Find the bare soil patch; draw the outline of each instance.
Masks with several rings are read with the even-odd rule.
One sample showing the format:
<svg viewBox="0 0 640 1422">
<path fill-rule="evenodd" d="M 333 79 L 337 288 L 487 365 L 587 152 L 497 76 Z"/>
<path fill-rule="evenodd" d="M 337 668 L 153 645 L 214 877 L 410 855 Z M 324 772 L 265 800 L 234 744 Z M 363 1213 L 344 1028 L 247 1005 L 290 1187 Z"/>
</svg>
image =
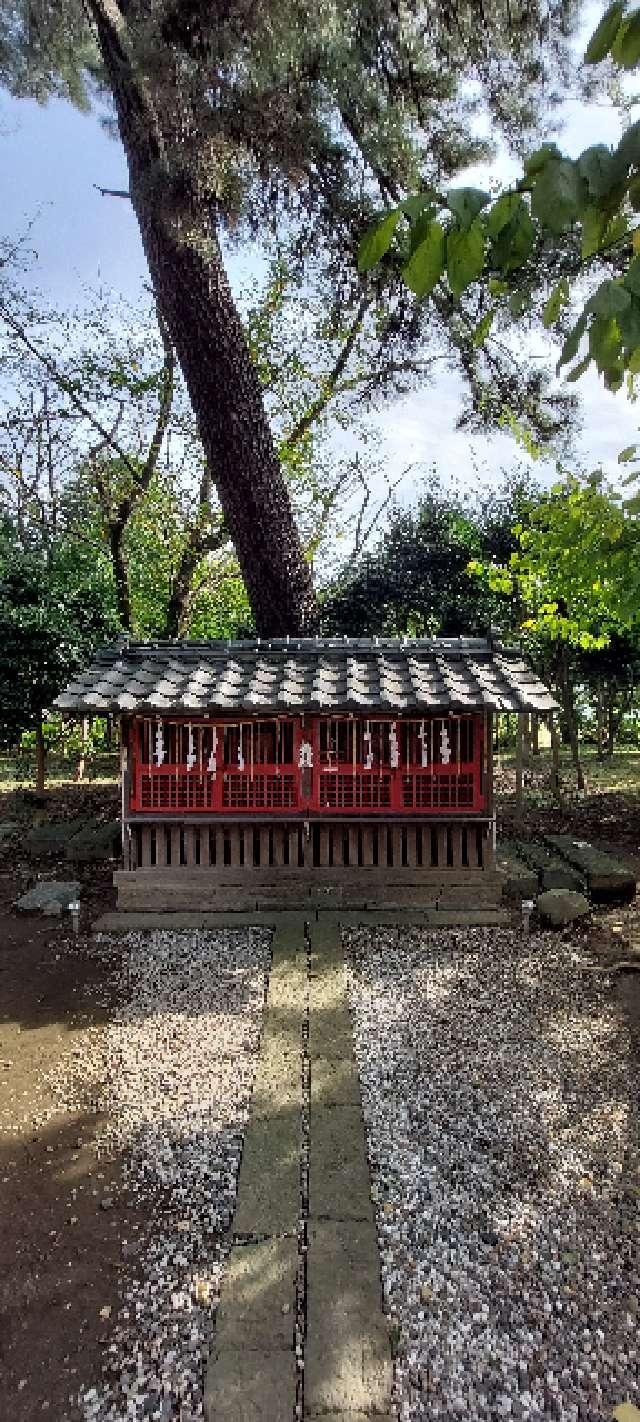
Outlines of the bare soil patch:
<svg viewBox="0 0 640 1422">
<path fill-rule="evenodd" d="M 23 883 L 36 874 L 5 869 L 0 876 L 0 1191 L 0 1416 L 18 1422 L 49 1416 L 57 1422 L 81 1416 L 68 1403 L 82 1381 L 99 1374 L 103 1350 L 108 1346 L 110 1313 L 115 1311 L 123 1243 L 133 1222 L 120 1194 L 118 1162 L 97 1160 L 92 1144 L 101 1121 L 90 1105 L 98 1084 L 87 1081 L 87 1108 L 73 1115 L 56 1109 L 55 1076 L 63 1070 L 69 1047 L 109 1012 L 110 973 L 108 963 L 96 957 L 87 938 L 72 939 L 68 921 L 15 914 L 11 905 Z M 99 874 L 82 895 L 92 911 L 113 906 L 113 893 Z"/>
</svg>

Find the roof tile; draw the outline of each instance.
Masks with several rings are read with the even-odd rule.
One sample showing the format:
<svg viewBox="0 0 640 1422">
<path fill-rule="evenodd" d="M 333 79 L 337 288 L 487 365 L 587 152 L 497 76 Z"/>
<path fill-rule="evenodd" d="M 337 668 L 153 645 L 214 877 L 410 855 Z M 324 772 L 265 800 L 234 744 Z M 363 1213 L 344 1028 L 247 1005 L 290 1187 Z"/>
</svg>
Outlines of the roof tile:
<svg viewBox="0 0 640 1422">
<path fill-rule="evenodd" d="M 407 713 L 472 707 L 511 711 L 555 709 L 557 704 L 519 652 L 479 638 L 301 638 L 242 641 L 123 643 L 99 651 L 90 667 L 75 677 L 56 702 L 60 709 L 83 716 L 92 710 L 137 712 L 256 713 L 264 714 L 320 709 L 328 713 L 394 711 Z"/>
</svg>

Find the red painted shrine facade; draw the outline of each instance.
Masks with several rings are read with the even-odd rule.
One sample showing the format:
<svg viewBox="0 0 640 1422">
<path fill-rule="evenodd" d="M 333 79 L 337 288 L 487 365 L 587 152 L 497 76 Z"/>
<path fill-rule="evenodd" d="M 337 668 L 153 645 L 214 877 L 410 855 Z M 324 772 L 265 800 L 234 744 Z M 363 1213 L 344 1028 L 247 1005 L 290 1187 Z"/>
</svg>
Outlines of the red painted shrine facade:
<svg viewBox="0 0 640 1422">
<path fill-rule="evenodd" d="M 215 907 L 220 885 L 235 886 L 234 906 L 256 903 L 257 884 L 268 900 L 289 882 L 325 885 L 342 902 L 362 900 L 364 883 L 398 895 L 393 885 L 485 874 L 492 866 L 495 821 L 492 792 L 492 728 L 495 711 L 551 710 L 556 704 L 518 653 L 483 639 L 346 639 L 124 644 L 103 651 L 58 700 L 58 706 L 77 715 L 119 713 L 121 727 L 123 870 L 116 874 L 120 907 Z"/>
<path fill-rule="evenodd" d="M 303 716 L 230 720 L 219 718 L 134 718 L 129 724 L 130 772 L 129 810 L 136 814 L 256 815 L 320 817 L 330 814 L 354 816 L 480 813 L 487 810 L 487 714 L 470 714 L 420 718 Z"/>
</svg>

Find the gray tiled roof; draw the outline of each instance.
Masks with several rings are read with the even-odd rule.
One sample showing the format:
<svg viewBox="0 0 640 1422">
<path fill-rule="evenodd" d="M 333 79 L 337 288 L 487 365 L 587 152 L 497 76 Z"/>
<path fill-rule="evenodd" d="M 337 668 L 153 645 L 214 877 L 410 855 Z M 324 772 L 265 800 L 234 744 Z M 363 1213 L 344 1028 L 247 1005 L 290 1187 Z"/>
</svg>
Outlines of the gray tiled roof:
<svg viewBox="0 0 640 1422">
<path fill-rule="evenodd" d="M 92 664 L 77 676 L 55 702 L 60 709 L 81 715 L 110 712 L 256 714 L 310 711 L 371 713 L 376 709 L 399 714 L 440 710 L 487 709 L 506 711 L 555 709 L 557 703 L 517 650 L 503 647 L 499 642 L 476 638 L 348 638 L 319 639 L 303 638 L 237 641 L 120 643 L 97 653 Z"/>
</svg>

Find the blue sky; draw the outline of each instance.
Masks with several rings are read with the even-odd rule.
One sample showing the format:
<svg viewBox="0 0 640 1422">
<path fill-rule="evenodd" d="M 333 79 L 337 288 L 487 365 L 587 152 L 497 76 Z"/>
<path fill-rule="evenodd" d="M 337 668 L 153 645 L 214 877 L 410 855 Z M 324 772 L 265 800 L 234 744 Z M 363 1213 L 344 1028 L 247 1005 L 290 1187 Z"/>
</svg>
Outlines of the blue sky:
<svg viewBox="0 0 640 1422">
<path fill-rule="evenodd" d="M 100 197 L 93 184 L 117 188 L 127 186 L 126 166 L 121 148 L 101 127 L 97 116 L 81 114 L 59 100 L 43 108 L 30 101 L 14 101 L 0 94 L 0 179 L 4 202 L 2 234 L 14 236 L 28 232 L 37 257 L 31 280 L 58 308 L 84 304 L 88 290 L 111 290 L 134 302 L 148 276 L 137 227 L 130 205 L 125 201 Z M 443 479 L 451 477 L 473 486 L 494 481 L 500 469 L 521 457 L 507 433 L 485 438 L 454 429 L 462 392 L 456 375 L 444 372 L 431 386 L 387 407 L 377 415 L 380 443 L 378 451 L 392 477 L 412 463 L 428 469 L 433 464 Z M 576 447 L 576 461 L 589 468 L 601 463 L 614 473 L 618 451 L 637 437 L 640 415 L 621 392 L 614 396 L 606 392 L 594 374 L 588 373 L 577 386 L 583 404 L 583 428 Z M 567 104 L 559 141 L 565 150 L 574 154 L 591 142 L 615 142 L 620 123 L 613 109 Z M 468 178 L 485 183 L 490 179 L 502 182 L 510 176 L 510 164 L 500 159 L 488 169 L 475 168 Z M 544 359 L 550 346 L 542 335 L 534 342 L 533 355 Z M 415 486 L 409 479 L 404 498 L 411 499 Z"/>
</svg>

